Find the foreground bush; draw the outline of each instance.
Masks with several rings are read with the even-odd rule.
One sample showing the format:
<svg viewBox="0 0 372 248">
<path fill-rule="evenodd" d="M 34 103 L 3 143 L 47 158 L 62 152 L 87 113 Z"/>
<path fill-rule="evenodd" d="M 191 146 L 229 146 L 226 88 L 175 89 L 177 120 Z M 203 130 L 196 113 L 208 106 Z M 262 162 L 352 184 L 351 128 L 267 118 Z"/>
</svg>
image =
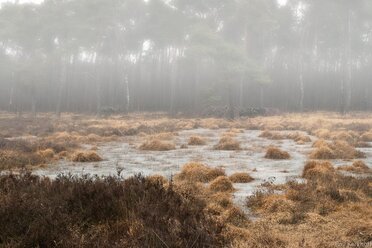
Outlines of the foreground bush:
<svg viewBox="0 0 372 248">
<path fill-rule="evenodd" d="M 60 176 L 53 181 L 28 174 L 24 174 L 20 176 L 10 175 L 0 177 L 0 247 L 189 247 L 191 243 L 196 247 L 223 247 L 223 241 L 220 234 L 222 227 L 204 213 L 205 202 L 191 196 L 183 196 L 173 190 L 171 186 L 166 188 L 159 181 L 151 180 L 138 176 L 123 181 L 118 178 L 109 177 L 104 179 L 86 176 L 81 178 L 69 176 Z"/>
</svg>

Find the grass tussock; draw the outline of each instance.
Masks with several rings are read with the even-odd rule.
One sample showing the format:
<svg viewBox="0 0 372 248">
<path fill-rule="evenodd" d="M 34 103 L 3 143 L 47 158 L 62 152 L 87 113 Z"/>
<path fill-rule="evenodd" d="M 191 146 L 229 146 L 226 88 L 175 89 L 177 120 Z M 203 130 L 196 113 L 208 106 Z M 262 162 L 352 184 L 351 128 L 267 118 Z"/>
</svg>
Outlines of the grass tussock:
<svg viewBox="0 0 372 248">
<path fill-rule="evenodd" d="M 156 140 L 149 140 L 145 142 L 139 147 L 140 150 L 151 151 L 167 151 L 176 149 L 176 147 L 174 143 L 168 141 Z"/>
<path fill-rule="evenodd" d="M 214 146 L 214 149 L 217 150 L 227 150 L 231 151 L 234 150 L 241 150 L 240 143 L 236 140 L 234 138 L 227 136 L 223 136 L 219 141 L 219 143 Z"/>
<path fill-rule="evenodd" d="M 214 192 L 231 192 L 235 190 L 231 181 L 228 177 L 224 176 L 219 176 L 211 182 L 210 181 L 209 189 Z"/>
<path fill-rule="evenodd" d="M 319 222 L 323 225 L 327 225 L 324 219 L 331 215 L 330 220 L 338 222 L 337 215 L 345 221 L 349 218 L 350 214 L 355 214 L 360 217 L 359 221 L 363 221 L 365 214 L 359 214 L 359 211 L 368 211 L 370 215 L 372 210 L 368 207 L 368 202 L 372 194 L 370 187 L 367 183 L 371 181 L 371 177 L 363 178 L 357 178 L 343 175 L 334 170 L 333 166 L 327 162 L 320 163 L 312 161 L 308 163 L 304 169 L 303 175 L 307 180 L 302 183 L 291 181 L 283 185 L 284 193 L 279 195 L 272 190 L 259 190 L 253 195 L 247 199 L 247 206 L 256 212 L 263 214 L 269 218 L 274 218 L 276 228 L 281 228 L 284 230 L 287 225 L 301 225 L 309 231 L 314 232 L 312 221 Z M 344 224 L 340 223 L 338 228 L 344 228 Z M 359 206 L 363 206 L 366 210 L 360 210 Z"/>
<path fill-rule="evenodd" d="M 285 160 L 290 159 L 290 154 L 287 152 L 275 147 L 269 147 L 266 152 L 265 158 L 269 159 L 280 160 Z"/>
<path fill-rule="evenodd" d="M 206 144 L 206 140 L 203 138 L 199 136 L 192 136 L 189 138 L 188 145 L 193 146 L 201 146 Z"/>
<path fill-rule="evenodd" d="M 326 174 L 328 175 L 334 172 L 335 172 L 335 170 L 333 166 L 330 162 L 326 161 L 327 162 L 314 161 L 311 161 L 307 162 L 304 168 L 302 175 L 303 178 L 307 178 L 307 179 L 321 176 Z"/>
<path fill-rule="evenodd" d="M 273 132 L 266 130 L 262 132 L 259 136 L 259 137 L 264 138 L 270 139 L 273 140 L 281 140 L 286 138 L 285 136 L 277 132 Z"/>
<path fill-rule="evenodd" d="M 221 176 L 225 176 L 225 171 L 219 168 L 212 168 L 207 166 L 200 163 L 193 162 L 185 165 L 183 167 L 180 173 L 175 176 L 175 180 L 177 180 L 181 181 L 185 180 L 193 182 L 200 182 L 207 183 Z"/>
<path fill-rule="evenodd" d="M 102 161 L 102 158 L 94 151 L 82 151 L 74 154 L 71 159 L 74 162 L 79 162 L 83 163 L 88 162 L 98 162 Z"/>
<path fill-rule="evenodd" d="M 231 182 L 236 183 L 249 183 L 255 180 L 253 179 L 255 178 L 251 177 L 248 173 L 241 172 L 243 173 L 235 173 L 229 176 L 229 180 L 230 178 Z"/>
<path fill-rule="evenodd" d="M 353 164 L 349 166 L 342 166 L 338 168 L 339 170 L 351 172 L 356 173 L 367 173 L 371 171 L 371 170 L 363 161 L 359 160 L 354 162 L 353 163 Z"/>
<path fill-rule="evenodd" d="M 372 142 L 372 131 L 368 131 L 368 132 L 363 133 L 361 137 L 361 140 L 367 142 Z"/>
<path fill-rule="evenodd" d="M 364 153 L 359 151 L 345 141 L 339 140 L 329 143 L 322 140 L 319 140 L 312 145 L 316 147 L 316 148 L 310 155 L 311 160 L 312 159 L 352 159 L 365 158 L 365 154 Z"/>
<path fill-rule="evenodd" d="M 201 199 L 191 196 L 186 197 L 175 191 L 170 187 L 165 187 L 160 183 L 139 176 L 124 180 L 112 177 L 104 178 L 61 176 L 52 181 L 46 178 L 41 178 L 27 174 L 18 176 L 12 175 L 0 176 L 0 245 L 6 247 L 55 247 L 57 243 L 59 247 L 164 247 L 166 243 L 168 247 L 188 247 L 191 239 L 195 247 L 225 247 L 225 241 L 222 234 L 223 224 L 213 219 L 206 211 L 206 203 Z"/>
<path fill-rule="evenodd" d="M 49 148 L 47 149 L 38 151 L 38 154 L 42 157 L 46 159 L 52 159 L 55 155 L 55 153 L 53 149 Z"/>
</svg>

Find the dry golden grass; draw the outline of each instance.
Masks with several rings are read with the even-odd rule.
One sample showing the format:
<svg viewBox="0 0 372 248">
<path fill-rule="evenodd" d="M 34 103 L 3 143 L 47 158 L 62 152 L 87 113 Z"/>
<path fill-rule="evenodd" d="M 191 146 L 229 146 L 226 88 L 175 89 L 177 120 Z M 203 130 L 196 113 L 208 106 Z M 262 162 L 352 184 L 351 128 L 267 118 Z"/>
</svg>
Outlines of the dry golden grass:
<svg viewBox="0 0 372 248">
<path fill-rule="evenodd" d="M 331 148 L 327 146 L 319 146 L 318 148 L 313 151 L 310 155 L 310 158 L 313 159 L 324 159 L 322 160 L 335 159 L 336 157 L 336 156 Z"/>
<path fill-rule="evenodd" d="M 220 176 L 210 182 L 209 189 L 214 192 L 230 192 L 234 191 L 234 188 L 232 183 L 228 177 L 224 176 Z"/>
<path fill-rule="evenodd" d="M 253 178 L 247 173 L 241 172 L 243 173 L 235 173 L 229 176 L 229 180 L 230 178 L 231 182 L 236 183 L 248 183 L 253 181 L 255 179 Z"/>
<path fill-rule="evenodd" d="M 364 158 L 365 154 L 357 150 L 347 142 L 345 141 L 339 140 L 335 141 L 332 143 L 328 143 L 322 140 L 319 140 L 313 144 L 314 145 L 312 146 L 317 148 L 310 154 L 310 158 L 313 159 L 351 159 Z"/>
<path fill-rule="evenodd" d="M 206 140 L 203 138 L 199 136 L 192 136 L 189 138 L 188 145 L 193 146 L 201 146 L 206 144 Z"/>
<path fill-rule="evenodd" d="M 168 183 L 168 181 L 164 176 L 160 175 L 150 175 L 152 176 L 148 176 L 147 178 L 150 182 L 154 183 L 158 183 L 162 185 L 167 185 Z"/>
<path fill-rule="evenodd" d="M 325 162 L 315 161 L 310 161 L 306 163 L 306 164 L 303 171 L 302 177 L 306 178 L 310 178 L 315 177 L 326 174 L 333 173 L 335 170 L 333 166 L 330 162 L 326 161 Z"/>
<path fill-rule="evenodd" d="M 363 141 L 368 142 L 372 142 L 372 131 L 368 131 L 370 132 L 366 132 L 362 134 L 361 139 Z"/>
<path fill-rule="evenodd" d="M 219 141 L 219 143 L 214 146 L 214 149 L 217 150 L 239 150 L 241 149 L 240 144 L 238 141 L 233 138 L 228 136 L 223 136 Z"/>
<path fill-rule="evenodd" d="M 145 141 L 139 148 L 140 150 L 151 151 L 167 151 L 176 149 L 176 148 L 175 144 L 167 141 L 157 140 L 147 140 L 149 141 Z"/>
<path fill-rule="evenodd" d="M 337 169 L 350 172 L 359 173 L 367 173 L 371 170 L 363 161 L 359 160 L 354 162 L 353 163 L 351 166 L 342 166 Z"/>
<path fill-rule="evenodd" d="M 265 158 L 270 159 L 279 160 L 283 160 L 290 159 L 290 154 L 287 152 L 275 147 L 269 147 L 266 152 Z"/>
<path fill-rule="evenodd" d="M 92 151 L 82 151 L 74 154 L 71 159 L 74 162 L 97 162 L 102 161 L 102 159 L 96 152 Z"/>
<path fill-rule="evenodd" d="M 260 213 L 261 220 L 250 224 L 245 235 L 235 235 L 229 236 L 233 241 L 233 247 L 307 247 L 311 248 L 324 247 L 345 247 L 352 243 L 367 244 L 371 239 L 372 224 L 369 220 L 372 216 L 372 209 L 370 205 L 371 190 L 368 185 L 372 178 L 360 178 L 350 177 L 337 173 L 329 162 L 321 162 L 311 161 L 305 167 L 303 173 L 307 180 L 302 183 L 291 181 L 282 186 L 284 193 L 277 193 L 271 190 L 260 190 L 248 199 L 247 205 L 256 213 Z M 263 234 L 267 234 L 271 237 L 281 237 L 275 243 Z M 261 239 L 257 242 L 257 236 L 263 236 L 265 242 Z"/>
<path fill-rule="evenodd" d="M 180 173 L 175 176 L 175 180 L 187 180 L 193 182 L 201 182 L 206 183 L 211 181 L 215 179 L 220 176 L 224 176 L 225 174 L 224 170 L 223 170 L 219 168 L 212 168 L 207 166 L 200 163 L 193 162 L 185 165 L 183 167 Z"/>
<path fill-rule="evenodd" d="M 260 137 L 269 139 L 274 140 L 281 140 L 286 138 L 285 136 L 277 132 L 273 132 L 266 130 L 262 132 L 259 136 Z"/>
<path fill-rule="evenodd" d="M 44 150 L 39 150 L 37 153 L 42 157 L 45 159 L 52 159 L 55 155 L 55 153 L 53 149 L 49 148 Z"/>
<path fill-rule="evenodd" d="M 315 141 L 312 146 L 312 147 L 316 148 L 325 147 L 323 146 L 328 146 L 327 140 L 326 142 L 324 139 L 320 139 L 316 141 Z"/>
</svg>

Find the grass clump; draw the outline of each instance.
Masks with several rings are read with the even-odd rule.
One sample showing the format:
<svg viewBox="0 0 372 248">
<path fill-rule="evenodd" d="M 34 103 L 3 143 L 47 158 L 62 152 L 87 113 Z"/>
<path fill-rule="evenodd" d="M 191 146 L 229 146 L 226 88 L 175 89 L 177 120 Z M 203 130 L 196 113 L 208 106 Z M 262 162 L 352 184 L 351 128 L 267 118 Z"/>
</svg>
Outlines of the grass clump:
<svg viewBox="0 0 372 248">
<path fill-rule="evenodd" d="M 253 181 L 255 179 L 252 177 L 247 173 L 235 173 L 231 175 L 230 174 L 229 179 L 232 181 L 230 182 L 237 183 L 249 183 Z"/>
<path fill-rule="evenodd" d="M 52 159 L 54 157 L 55 153 L 53 149 L 48 148 L 48 149 L 38 151 L 38 154 L 42 157 L 48 159 Z"/>
<path fill-rule="evenodd" d="M 277 132 L 271 132 L 266 130 L 262 132 L 259 136 L 259 137 L 264 138 L 270 139 L 273 140 L 280 140 L 285 139 L 285 136 Z"/>
<path fill-rule="evenodd" d="M 336 170 L 334 169 L 333 165 L 330 162 L 326 161 L 327 162 L 314 161 L 310 161 L 308 162 L 307 162 L 304 168 L 302 175 L 303 178 L 307 178 L 307 179 L 320 176 L 321 175 L 332 173 Z"/>
<path fill-rule="evenodd" d="M 279 160 L 283 160 L 290 159 L 290 154 L 287 152 L 275 147 L 269 147 L 267 150 L 265 157 L 265 158 L 270 159 Z"/>
<path fill-rule="evenodd" d="M 178 174 L 175 177 L 176 180 L 187 180 L 193 182 L 200 182 L 207 183 L 215 179 L 220 176 L 225 176 L 225 171 L 219 168 L 212 168 L 207 166 L 200 163 L 193 162 L 187 164 L 183 166 L 182 171 Z"/>
<path fill-rule="evenodd" d="M 216 192 L 231 192 L 235 190 L 231 181 L 228 177 L 224 176 L 219 176 L 210 183 L 209 188 L 211 191 Z"/>
<path fill-rule="evenodd" d="M 214 146 L 214 149 L 217 150 L 230 150 L 228 151 L 237 150 L 241 150 L 240 143 L 236 140 L 234 138 L 227 136 L 225 136 L 220 139 L 218 144 Z"/>
<path fill-rule="evenodd" d="M 360 160 L 353 162 L 354 163 L 350 166 L 342 166 L 337 169 L 350 172 L 359 173 L 366 173 L 370 171 L 370 169 L 363 161 Z"/>
<path fill-rule="evenodd" d="M 324 141 L 320 140 L 313 144 L 316 148 L 310 155 L 311 160 L 312 159 L 321 159 L 325 160 L 330 159 L 349 159 L 364 158 L 365 154 L 364 153 L 357 150 L 355 148 L 345 141 L 340 141 L 342 140 L 335 141 L 332 143 L 328 143 Z"/>
<path fill-rule="evenodd" d="M 189 138 L 188 145 L 193 146 L 201 146 L 206 144 L 205 138 L 204 140 L 202 137 L 198 136 L 192 136 Z"/>
<path fill-rule="evenodd" d="M 311 159 L 321 159 L 325 160 L 330 159 L 335 159 L 336 157 L 335 153 L 333 151 L 330 147 L 326 146 L 320 146 L 311 153 L 310 156 Z"/>
<path fill-rule="evenodd" d="M 96 152 L 92 151 L 81 151 L 83 152 L 78 152 L 73 155 L 71 160 L 74 162 L 82 162 L 80 163 L 89 162 L 97 162 L 102 161 L 102 159 Z"/>
<path fill-rule="evenodd" d="M 144 142 L 139 148 L 140 150 L 151 151 L 167 151 L 176 149 L 175 145 L 172 143 L 171 142 L 154 139 Z"/>
<path fill-rule="evenodd" d="M 367 132 L 363 133 L 361 137 L 359 138 L 363 141 L 368 142 L 372 142 L 372 131 Z"/>
</svg>

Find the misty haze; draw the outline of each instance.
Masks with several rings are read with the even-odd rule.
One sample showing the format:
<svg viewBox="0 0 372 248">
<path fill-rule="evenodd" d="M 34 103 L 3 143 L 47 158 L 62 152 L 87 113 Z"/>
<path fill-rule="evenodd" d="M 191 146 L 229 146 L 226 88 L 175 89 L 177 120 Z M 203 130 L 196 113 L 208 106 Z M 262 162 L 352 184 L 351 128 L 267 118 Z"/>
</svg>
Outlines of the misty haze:
<svg viewBox="0 0 372 248">
<path fill-rule="evenodd" d="M 42 247 L 205 248 L 305 248 L 372 247 L 372 0 L 0 0 L 0 247 Z"/>
</svg>

